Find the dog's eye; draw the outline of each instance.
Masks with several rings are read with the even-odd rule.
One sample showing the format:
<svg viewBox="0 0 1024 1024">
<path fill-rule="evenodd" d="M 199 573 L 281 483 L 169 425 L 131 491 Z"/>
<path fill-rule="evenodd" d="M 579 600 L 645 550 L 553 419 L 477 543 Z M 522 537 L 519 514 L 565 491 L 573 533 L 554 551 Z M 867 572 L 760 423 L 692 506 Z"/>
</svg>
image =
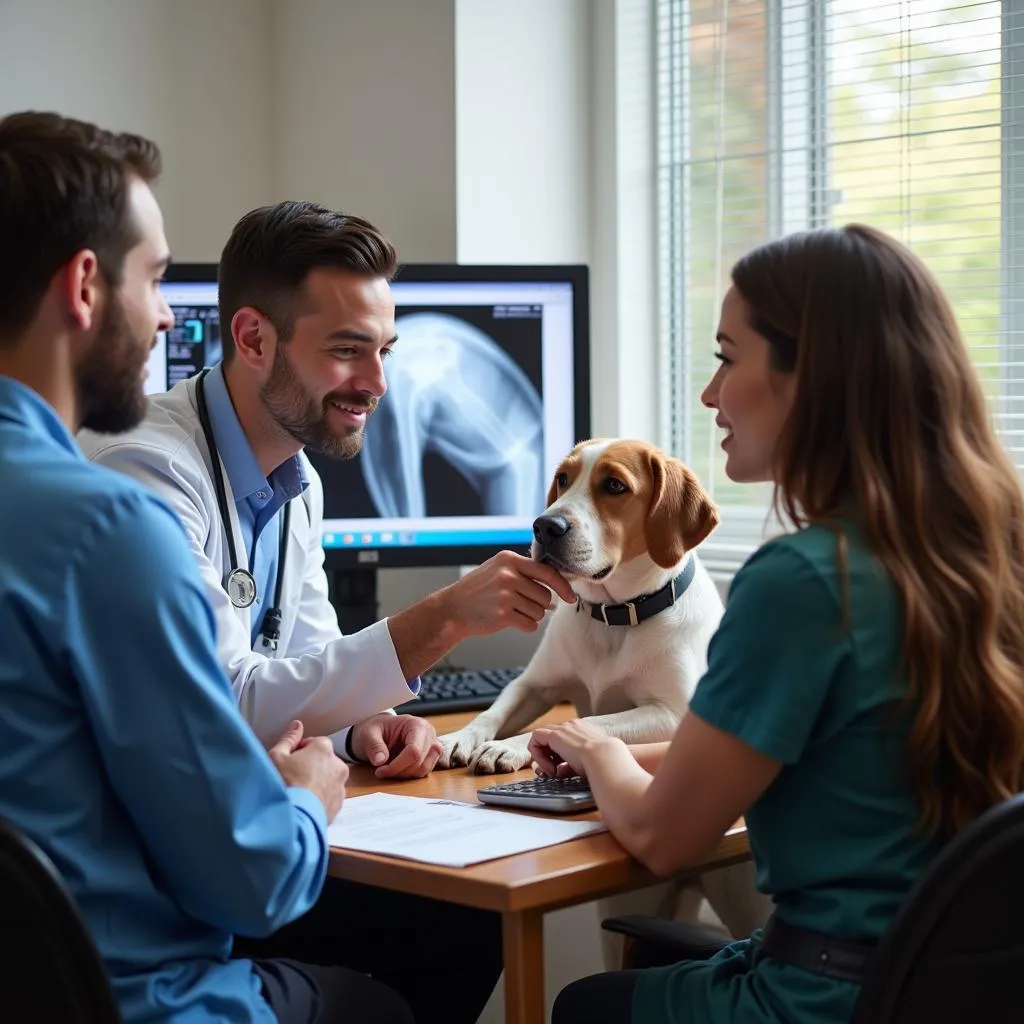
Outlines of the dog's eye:
<svg viewBox="0 0 1024 1024">
<path fill-rule="evenodd" d="M 624 493 L 628 490 L 626 486 L 620 479 L 613 477 L 608 477 L 605 482 L 604 486 L 607 493 L 615 495 Z"/>
<path fill-rule="evenodd" d="M 558 488 L 563 488 L 568 485 L 568 481 L 567 474 L 563 473 L 558 473 L 555 477 L 555 482 Z"/>
</svg>

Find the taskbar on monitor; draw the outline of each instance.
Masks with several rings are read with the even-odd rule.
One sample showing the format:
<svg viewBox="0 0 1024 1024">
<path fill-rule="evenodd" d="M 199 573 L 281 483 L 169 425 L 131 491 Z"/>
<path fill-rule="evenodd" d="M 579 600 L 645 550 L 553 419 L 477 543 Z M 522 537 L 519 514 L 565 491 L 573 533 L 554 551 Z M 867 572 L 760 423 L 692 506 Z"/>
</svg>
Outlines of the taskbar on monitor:
<svg viewBox="0 0 1024 1024">
<path fill-rule="evenodd" d="M 516 546 L 528 544 L 532 541 L 532 532 L 528 527 L 492 530 L 430 530 L 334 531 L 324 530 L 322 537 L 322 546 L 327 549 L 405 547 L 434 547 L 501 546 Z"/>
</svg>

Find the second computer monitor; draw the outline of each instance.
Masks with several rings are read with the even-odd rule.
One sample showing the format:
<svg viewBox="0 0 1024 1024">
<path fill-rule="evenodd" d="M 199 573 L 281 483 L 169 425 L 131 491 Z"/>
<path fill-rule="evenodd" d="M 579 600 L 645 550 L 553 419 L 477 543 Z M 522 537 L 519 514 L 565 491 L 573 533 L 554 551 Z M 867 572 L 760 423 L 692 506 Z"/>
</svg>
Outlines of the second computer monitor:
<svg viewBox="0 0 1024 1024">
<path fill-rule="evenodd" d="M 585 266 L 525 267 L 406 265 L 393 282 L 398 342 L 385 367 L 388 391 L 367 423 L 363 451 L 353 460 L 341 461 L 306 450 L 324 483 L 324 546 L 330 568 L 476 563 L 503 547 L 525 550 L 555 467 L 569 449 L 589 433 L 589 330 L 587 272 Z M 215 265 L 172 266 L 164 290 L 177 322 L 150 360 L 149 390 L 163 390 L 221 357 L 221 326 L 217 317 Z"/>
</svg>

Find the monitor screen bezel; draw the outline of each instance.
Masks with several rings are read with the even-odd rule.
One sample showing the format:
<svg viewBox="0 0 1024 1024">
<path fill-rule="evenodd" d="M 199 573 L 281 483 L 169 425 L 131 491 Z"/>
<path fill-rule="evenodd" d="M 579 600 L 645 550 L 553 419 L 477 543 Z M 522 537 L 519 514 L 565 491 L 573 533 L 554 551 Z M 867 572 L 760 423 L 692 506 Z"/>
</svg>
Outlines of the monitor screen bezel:
<svg viewBox="0 0 1024 1024">
<path fill-rule="evenodd" d="M 588 439 L 590 432 L 590 347 L 589 270 L 586 265 L 572 264 L 561 265 L 539 264 L 534 265 L 410 263 L 400 265 L 395 277 L 395 281 L 426 282 L 567 282 L 573 287 L 573 397 L 575 438 L 576 442 Z M 325 566 L 328 570 L 349 569 L 436 567 L 479 564 L 500 550 L 501 546 L 486 544 L 430 547 L 390 546 L 375 548 L 325 548 Z M 217 263 L 171 263 L 164 278 L 171 283 L 184 282 L 217 283 Z"/>
</svg>

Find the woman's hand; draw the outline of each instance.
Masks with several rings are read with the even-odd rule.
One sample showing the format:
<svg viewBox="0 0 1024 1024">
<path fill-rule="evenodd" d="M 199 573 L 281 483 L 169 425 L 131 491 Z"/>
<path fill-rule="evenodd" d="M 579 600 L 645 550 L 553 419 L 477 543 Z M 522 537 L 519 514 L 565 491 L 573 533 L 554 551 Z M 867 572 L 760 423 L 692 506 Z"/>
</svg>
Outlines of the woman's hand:
<svg viewBox="0 0 1024 1024">
<path fill-rule="evenodd" d="M 529 750 L 539 774 L 550 777 L 586 776 L 588 763 L 611 745 L 622 745 L 619 740 L 609 736 L 585 721 L 577 719 L 556 726 L 539 728 L 534 731 L 529 742 Z"/>
</svg>

